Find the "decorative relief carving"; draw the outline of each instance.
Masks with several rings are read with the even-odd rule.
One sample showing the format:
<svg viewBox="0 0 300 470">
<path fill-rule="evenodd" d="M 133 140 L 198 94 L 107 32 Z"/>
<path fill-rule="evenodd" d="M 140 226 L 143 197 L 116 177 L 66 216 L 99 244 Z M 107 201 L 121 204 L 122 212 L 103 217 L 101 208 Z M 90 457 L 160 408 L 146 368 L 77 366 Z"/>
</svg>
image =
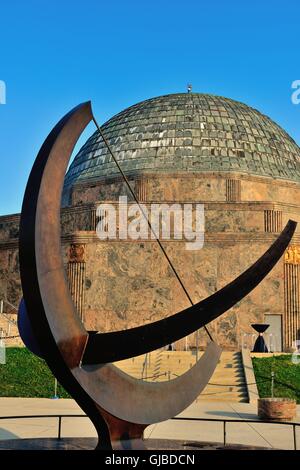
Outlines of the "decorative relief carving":
<svg viewBox="0 0 300 470">
<path fill-rule="evenodd" d="M 71 244 L 69 248 L 68 257 L 68 262 L 71 263 L 80 263 L 85 262 L 85 245 L 81 244 Z"/>
<path fill-rule="evenodd" d="M 285 253 L 285 260 L 284 258 L 285 263 L 290 264 L 300 265 L 300 246 L 289 246 Z"/>
</svg>

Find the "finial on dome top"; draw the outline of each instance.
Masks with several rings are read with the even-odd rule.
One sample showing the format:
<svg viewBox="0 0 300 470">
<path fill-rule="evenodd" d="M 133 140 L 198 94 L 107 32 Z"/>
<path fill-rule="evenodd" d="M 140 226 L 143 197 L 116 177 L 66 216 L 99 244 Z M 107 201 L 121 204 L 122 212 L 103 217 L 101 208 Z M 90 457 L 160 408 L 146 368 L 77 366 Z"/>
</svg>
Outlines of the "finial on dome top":
<svg viewBox="0 0 300 470">
<path fill-rule="evenodd" d="M 190 93 L 192 90 L 192 84 L 188 84 L 187 87 L 187 93 Z"/>
</svg>

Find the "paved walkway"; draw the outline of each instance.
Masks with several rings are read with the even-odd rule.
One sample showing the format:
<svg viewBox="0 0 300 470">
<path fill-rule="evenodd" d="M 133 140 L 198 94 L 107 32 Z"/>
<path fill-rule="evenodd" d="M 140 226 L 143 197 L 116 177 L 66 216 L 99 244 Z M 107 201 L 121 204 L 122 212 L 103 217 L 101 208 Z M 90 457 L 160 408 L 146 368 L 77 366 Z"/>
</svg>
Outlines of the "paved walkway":
<svg viewBox="0 0 300 470">
<path fill-rule="evenodd" d="M 0 420 L 0 439 L 24 438 L 29 437 L 57 437 L 58 418 L 51 418 L 25 419 L 26 415 L 51 414 L 82 414 L 82 411 L 72 399 L 60 399 L 56 400 L 28 398 L 0 398 L 0 416 L 24 416 L 24 418 L 16 420 Z M 254 423 L 228 423 L 227 428 L 227 442 L 282 449 L 293 449 L 293 437 L 292 426 Z M 146 438 L 191 440 L 221 442 L 223 441 L 223 423 L 180 421 L 170 420 L 165 422 L 149 426 L 144 433 Z M 255 404 L 232 402 L 198 402 L 193 404 L 179 416 L 190 417 L 225 419 L 257 419 L 256 408 Z M 96 433 L 88 418 L 63 418 L 62 425 L 62 437 L 96 437 Z M 300 450 L 300 426 L 297 432 L 298 447 Z M 298 404 L 298 416 L 295 422 L 300 422 L 300 407 Z"/>
</svg>

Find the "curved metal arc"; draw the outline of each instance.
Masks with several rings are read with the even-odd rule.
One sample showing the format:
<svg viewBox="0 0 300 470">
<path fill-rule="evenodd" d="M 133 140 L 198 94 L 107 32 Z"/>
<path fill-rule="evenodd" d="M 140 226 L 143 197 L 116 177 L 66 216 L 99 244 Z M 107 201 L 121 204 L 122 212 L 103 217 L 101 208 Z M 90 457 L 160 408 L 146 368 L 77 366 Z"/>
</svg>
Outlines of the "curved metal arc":
<svg viewBox="0 0 300 470">
<path fill-rule="evenodd" d="M 163 382 L 147 382 L 131 377 L 113 365 L 104 365 L 84 366 L 73 371 L 75 375 L 83 386 L 88 389 L 91 396 L 101 407 L 113 415 L 124 420 L 140 424 L 149 424 L 167 420 L 179 414 L 196 399 L 206 386 L 215 370 L 221 354 L 221 349 L 215 342 L 210 342 L 205 352 L 193 367 L 177 378 Z"/>
<path fill-rule="evenodd" d="M 40 287 L 40 279 L 38 271 L 38 251 L 36 245 L 36 236 L 44 247 L 41 254 L 47 254 L 47 261 L 50 257 L 48 268 L 54 273 L 55 267 L 51 261 L 53 246 L 60 251 L 60 198 L 65 170 L 74 147 L 83 130 L 92 119 L 91 104 L 87 102 L 79 105 L 62 118 L 49 134 L 41 148 L 35 161 L 29 177 L 24 196 L 21 214 L 20 225 L 19 245 L 20 273 L 24 299 L 33 332 L 38 344 L 49 367 L 62 385 L 76 400 L 81 407 L 91 419 L 105 446 L 111 448 L 108 428 L 97 407 L 94 402 L 74 377 L 65 361 L 61 350 L 57 345 L 51 330 L 51 320 L 44 310 L 52 307 L 45 300 L 45 292 Z M 43 186 L 45 173 L 49 173 L 49 160 L 55 151 L 67 156 L 67 159 L 60 159 L 58 154 L 56 170 L 53 166 L 51 172 L 53 178 L 48 187 L 49 196 L 57 202 L 54 211 L 52 203 L 48 208 L 47 203 L 41 209 L 39 197 Z M 55 226 L 55 241 L 44 238 L 43 230 L 39 233 L 38 211 L 44 211 L 45 217 L 43 221 L 47 227 Z M 66 283 L 61 257 L 56 256 L 55 261 L 62 280 L 62 286 Z M 63 316 L 63 306 L 61 305 L 60 316 Z M 87 334 L 83 335 L 85 342 Z M 51 286 L 49 286 L 49 294 L 51 291 Z"/>
<path fill-rule="evenodd" d="M 280 235 L 267 251 L 249 268 L 229 284 L 204 300 L 172 316 L 156 322 L 127 330 L 108 333 L 100 333 L 89 337 L 83 358 L 83 364 L 95 364 L 101 361 L 106 362 L 115 361 L 143 354 L 159 348 L 186 336 L 220 316 L 254 289 L 271 270 L 281 257 L 288 245 L 298 224 L 290 220 Z"/>
</svg>

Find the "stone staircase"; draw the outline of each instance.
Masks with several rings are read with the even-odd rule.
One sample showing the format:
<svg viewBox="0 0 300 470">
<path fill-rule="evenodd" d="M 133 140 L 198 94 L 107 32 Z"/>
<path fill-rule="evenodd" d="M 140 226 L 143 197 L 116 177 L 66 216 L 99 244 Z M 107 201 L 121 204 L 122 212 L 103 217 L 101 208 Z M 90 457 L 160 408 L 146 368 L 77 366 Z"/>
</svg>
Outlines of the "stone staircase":
<svg viewBox="0 0 300 470">
<path fill-rule="evenodd" d="M 248 395 L 242 360 L 242 356 L 240 352 L 233 352 L 223 351 L 218 365 L 213 375 L 210 380 L 208 386 L 203 391 L 199 398 L 201 400 L 208 400 L 248 402 Z"/>
<path fill-rule="evenodd" d="M 0 337 L 9 337 L 9 339 L 5 339 L 5 345 L 8 347 L 12 347 L 25 346 L 20 337 L 17 325 L 17 315 L 14 313 L 0 313 Z"/>
<path fill-rule="evenodd" d="M 115 365 L 128 374 L 136 378 L 151 381 L 164 381 L 176 378 L 188 370 L 194 365 L 196 360 L 195 353 L 188 351 L 174 351 L 158 350 L 151 353 L 122 361 L 115 362 Z M 240 352 L 233 352 L 223 351 L 220 358 L 218 365 L 210 381 L 197 400 L 218 401 L 227 401 L 248 402 L 248 396 L 242 361 L 242 357 Z M 17 317 L 16 313 L 0 313 L 0 334 L 5 337 L 9 336 L 14 338 L 4 340 L 7 347 L 18 346 L 24 346 L 19 334 L 17 326 Z M 199 359 L 203 353 L 199 352 Z"/>
<path fill-rule="evenodd" d="M 146 360 L 145 355 L 121 361 L 115 363 L 115 365 L 128 374 L 136 378 L 151 381 L 164 381 L 175 378 L 185 372 L 195 364 L 195 354 L 188 351 L 164 351 L 160 350 L 148 354 Z M 219 363 L 209 383 L 197 400 L 218 401 L 227 401 L 248 402 L 248 397 L 247 388 L 244 375 L 241 353 L 224 351 L 221 355 Z M 201 358 L 202 351 L 199 355 Z"/>
</svg>

